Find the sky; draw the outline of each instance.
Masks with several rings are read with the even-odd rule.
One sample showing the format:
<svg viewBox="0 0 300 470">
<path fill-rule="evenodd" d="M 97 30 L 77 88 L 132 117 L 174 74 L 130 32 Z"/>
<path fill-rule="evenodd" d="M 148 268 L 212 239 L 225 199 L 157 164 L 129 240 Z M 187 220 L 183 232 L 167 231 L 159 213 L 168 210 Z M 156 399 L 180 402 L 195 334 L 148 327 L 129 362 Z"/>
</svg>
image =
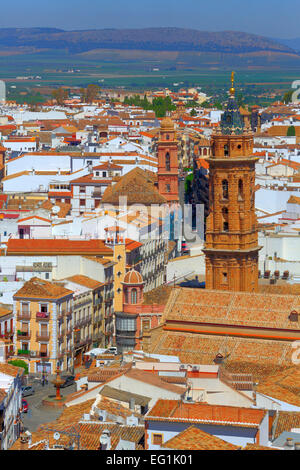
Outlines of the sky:
<svg viewBox="0 0 300 470">
<path fill-rule="evenodd" d="M 300 37 L 299 21 L 300 15 L 300 0 L 135 0 L 41 0 L 14 0 L 10 2 L 1 2 L 0 28 L 13 27 L 55 27 L 66 30 L 114 28 L 170 27 L 181 27 L 209 31 L 219 31 L 230 30 L 247 32 L 275 38 L 289 38 Z"/>
</svg>

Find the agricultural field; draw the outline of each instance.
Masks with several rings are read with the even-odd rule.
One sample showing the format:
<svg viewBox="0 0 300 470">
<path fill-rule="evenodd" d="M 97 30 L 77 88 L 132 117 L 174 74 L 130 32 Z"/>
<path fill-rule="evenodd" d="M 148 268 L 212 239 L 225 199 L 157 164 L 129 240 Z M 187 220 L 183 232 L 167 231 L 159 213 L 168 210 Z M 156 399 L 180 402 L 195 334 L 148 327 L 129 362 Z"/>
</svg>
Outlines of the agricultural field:
<svg viewBox="0 0 300 470">
<path fill-rule="evenodd" d="M 15 100 L 19 103 L 27 102 L 32 104 L 45 101 L 51 96 L 51 89 L 60 86 L 76 87 L 80 88 L 92 83 L 98 85 L 102 88 L 111 88 L 122 87 L 129 90 L 142 91 L 148 89 L 157 89 L 165 87 L 175 90 L 181 87 L 201 87 L 202 91 L 220 101 L 225 99 L 230 81 L 230 74 L 232 67 L 219 66 L 214 64 L 205 66 L 194 63 L 185 56 L 184 62 L 180 62 L 180 56 L 174 52 L 150 54 L 145 51 L 131 51 L 127 54 L 116 51 L 102 50 L 101 53 L 71 55 L 62 50 L 57 52 L 52 50 L 39 53 L 7 55 L 0 53 L 0 79 L 5 80 L 7 85 L 8 99 Z M 293 81 L 300 78 L 300 68 L 269 68 L 261 66 L 235 68 L 237 88 L 245 104 L 266 104 L 282 97 L 284 93 L 290 89 Z M 143 58 L 140 53 L 143 52 Z"/>
</svg>

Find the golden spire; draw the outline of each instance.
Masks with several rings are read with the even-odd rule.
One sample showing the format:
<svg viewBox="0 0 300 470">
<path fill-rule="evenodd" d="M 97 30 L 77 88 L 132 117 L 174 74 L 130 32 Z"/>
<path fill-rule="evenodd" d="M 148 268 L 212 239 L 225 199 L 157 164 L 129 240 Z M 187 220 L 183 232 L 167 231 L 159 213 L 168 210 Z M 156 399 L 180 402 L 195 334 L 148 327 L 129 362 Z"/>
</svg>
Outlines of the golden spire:
<svg viewBox="0 0 300 470">
<path fill-rule="evenodd" d="M 234 96 L 235 92 L 234 83 L 234 73 L 236 72 L 232 71 L 231 76 L 231 87 L 229 91 L 232 96 Z"/>
</svg>

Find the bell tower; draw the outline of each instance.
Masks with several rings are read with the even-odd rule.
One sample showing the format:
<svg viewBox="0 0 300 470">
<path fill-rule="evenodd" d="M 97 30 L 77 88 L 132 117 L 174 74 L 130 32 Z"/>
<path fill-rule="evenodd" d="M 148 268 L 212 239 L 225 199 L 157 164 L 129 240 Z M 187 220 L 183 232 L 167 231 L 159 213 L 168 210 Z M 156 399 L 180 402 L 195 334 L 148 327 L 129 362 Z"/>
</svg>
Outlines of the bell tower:
<svg viewBox="0 0 300 470">
<path fill-rule="evenodd" d="M 252 155 L 253 151 L 253 135 L 251 129 L 245 126 L 236 102 L 232 76 L 232 85 L 229 99 L 222 117 L 220 127 L 212 137 L 212 155 L 209 159 L 209 201 L 210 209 L 206 224 L 206 242 L 204 251 L 206 264 L 206 289 L 255 292 L 258 288 L 258 236 L 255 209 L 255 164 L 258 159 Z"/>
<path fill-rule="evenodd" d="M 158 144 L 157 143 L 158 161 L 158 190 L 161 195 L 164 196 L 169 204 L 176 203 L 179 201 L 178 179 L 178 143 L 176 139 L 174 125 L 173 121 L 168 116 L 162 120 Z"/>
</svg>

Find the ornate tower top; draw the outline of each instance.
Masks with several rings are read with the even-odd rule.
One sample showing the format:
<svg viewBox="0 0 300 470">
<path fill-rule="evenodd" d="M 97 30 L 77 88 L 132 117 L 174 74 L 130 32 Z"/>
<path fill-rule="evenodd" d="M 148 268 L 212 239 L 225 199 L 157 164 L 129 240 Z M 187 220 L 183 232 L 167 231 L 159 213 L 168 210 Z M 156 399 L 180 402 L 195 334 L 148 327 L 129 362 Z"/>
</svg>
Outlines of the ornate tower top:
<svg viewBox="0 0 300 470">
<path fill-rule="evenodd" d="M 234 72 L 232 72 L 231 77 L 231 87 L 229 91 L 230 95 L 229 99 L 225 106 L 225 110 L 222 116 L 220 126 L 221 132 L 223 135 L 234 134 L 238 135 L 243 133 L 244 128 L 244 124 L 243 119 L 240 113 L 238 104 L 237 104 L 235 99 L 234 76 Z"/>
</svg>

